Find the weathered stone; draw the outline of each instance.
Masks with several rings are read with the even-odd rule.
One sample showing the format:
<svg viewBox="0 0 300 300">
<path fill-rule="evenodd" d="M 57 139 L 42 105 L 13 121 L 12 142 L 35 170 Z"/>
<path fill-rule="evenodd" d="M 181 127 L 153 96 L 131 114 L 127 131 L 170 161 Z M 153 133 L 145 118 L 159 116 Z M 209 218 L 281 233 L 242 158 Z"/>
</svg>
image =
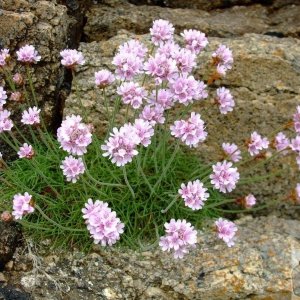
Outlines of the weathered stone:
<svg viewBox="0 0 300 300">
<path fill-rule="evenodd" d="M 7 262 L 11 259 L 15 251 L 16 247 L 20 245 L 21 239 L 21 232 L 19 227 L 17 227 L 15 223 L 11 224 L 8 224 L 0 222 L 0 233 L 1 231 L 0 238 L 0 270 L 2 270 Z"/>
<path fill-rule="evenodd" d="M 299 275 L 300 249 L 300 222 L 295 220 L 286 220 L 274 217 L 265 217 L 257 219 L 247 217 L 237 222 L 239 230 L 235 247 L 229 248 L 208 228 L 198 234 L 198 247 L 189 254 L 182 260 L 174 260 L 171 255 L 155 248 L 148 251 L 136 252 L 122 249 L 94 247 L 97 252 L 84 255 L 78 252 L 58 254 L 59 259 L 54 262 L 40 256 L 40 264 L 30 272 L 21 272 L 8 274 L 14 279 L 14 284 L 23 283 L 31 279 L 39 283 L 32 292 L 34 299 L 61 299 L 59 295 L 64 290 L 66 299 L 139 299 L 143 300 L 154 299 L 214 300 L 245 299 L 270 299 L 279 300 L 296 299 L 299 295 L 297 279 Z M 51 273 L 40 272 L 39 270 L 48 270 L 48 263 L 55 264 L 57 271 L 53 277 Z M 78 287 L 79 278 L 81 283 Z"/>
<path fill-rule="evenodd" d="M 84 31 L 88 41 L 98 41 L 115 36 L 119 30 L 124 29 L 139 34 L 143 34 L 148 33 L 153 21 L 160 18 L 168 20 L 174 24 L 177 32 L 178 33 L 185 29 L 190 28 L 198 29 L 210 36 L 225 37 L 238 36 L 247 33 L 258 33 L 279 36 L 298 36 L 299 32 L 299 27 L 297 22 L 299 22 L 299 6 L 293 5 L 287 6 L 270 14 L 268 8 L 258 4 L 249 6 L 236 6 L 229 9 L 206 12 L 199 7 L 199 9 L 173 9 L 164 7 L 152 6 L 136 6 L 125 1 L 105 0 L 104 3 L 92 6 L 87 15 L 88 19 Z M 186 3 L 190 1 L 179 1 L 182 3 Z M 216 3 L 214 1 L 209 3 Z"/>
</svg>

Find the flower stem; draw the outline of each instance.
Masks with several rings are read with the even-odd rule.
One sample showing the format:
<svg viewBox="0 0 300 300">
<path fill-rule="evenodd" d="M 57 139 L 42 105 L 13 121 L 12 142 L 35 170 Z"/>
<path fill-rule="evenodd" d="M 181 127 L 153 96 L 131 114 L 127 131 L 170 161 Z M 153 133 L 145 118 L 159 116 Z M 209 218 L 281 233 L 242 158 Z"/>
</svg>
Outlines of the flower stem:
<svg viewBox="0 0 300 300">
<path fill-rule="evenodd" d="M 124 179 L 128 188 L 130 191 L 134 199 L 135 199 L 135 195 L 134 191 L 131 186 L 128 180 L 126 169 L 126 168 L 124 165 L 122 169 L 124 170 L 123 171 Z"/>
</svg>

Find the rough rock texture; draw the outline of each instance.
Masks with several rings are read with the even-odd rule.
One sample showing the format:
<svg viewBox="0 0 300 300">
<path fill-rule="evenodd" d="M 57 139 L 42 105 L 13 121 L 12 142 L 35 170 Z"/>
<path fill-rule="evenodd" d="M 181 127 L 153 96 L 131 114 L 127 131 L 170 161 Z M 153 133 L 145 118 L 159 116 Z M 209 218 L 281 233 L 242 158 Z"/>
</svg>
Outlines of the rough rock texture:
<svg viewBox="0 0 300 300">
<path fill-rule="evenodd" d="M 295 220 L 286 220 L 274 217 L 265 217 L 254 219 L 247 217 L 238 222 L 239 229 L 237 243 L 233 248 L 229 248 L 222 242 L 216 238 L 209 228 L 199 234 L 199 246 L 181 261 L 176 261 L 168 253 L 162 253 L 158 248 L 140 252 L 125 251 L 115 248 L 107 249 L 95 247 L 95 252 L 87 255 L 77 252 L 64 254 L 56 252 L 43 253 L 40 249 L 36 257 L 33 246 L 28 247 L 28 254 L 16 253 L 13 267 L 10 273 L 6 275 L 9 283 L 20 285 L 36 299 L 56 300 L 61 299 L 134 299 L 146 300 L 151 299 L 211 300 L 244 299 L 268 299 L 279 300 L 297 299 L 300 295 L 299 277 L 300 247 L 300 222 Z M 33 263 L 33 268 L 22 271 L 19 266 Z"/>
<path fill-rule="evenodd" d="M 193 110 L 200 111 L 207 124 L 209 136 L 203 146 L 198 147 L 200 156 L 207 161 L 214 162 L 222 158 L 220 146 L 222 142 L 234 142 L 243 147 L 244 143 L 249 137 L 251 133 L 255 130 L 262 134 L 267 135 L 286 124 L 291 120 L 292 115 L 300 101 L 300 40 L 292 38 L 279 38 L 254 34 L 246 34 L 242 37 L 230 38 L 209 38 L 210 43 L 206 50 L 199 58 L 199 66 L 195 71 L 195 76 L 206 81 L 208 77 L 207 71 L 210 60 L 209 56 L 219 43 L 223 43 L 230 47 L 234 53 L 235 61 L 233 68 L 226 78 L 212 87 L 209 99 L 193 106 Z M 146 42 L 150 39 L 148 35 L 135 36 L 127 32 L 120 32 L 118 35 L 106 41 L 87 43 L 81 43 L 80 48 L 86 57 L 88 65 L 78 69 L 78 73 L 72 87 L 73 92 L 66 101 L 64 114 L 81 113 L 82 109 L 77 99 L 75 91 L 77 89 L 88 116 L 88 121 L 94 124 L 98 133 L 104 133 L 107 120 L 101 92 L 94 87 L 94 72 L 102 68 L 112 68 L 111 61 L 118 45 L 133 37 L 136 37 Z M 270 180 L 270 184 L 263 181 L 251 187 L 251 192 L 258 196 L 260 200 L 273 199 L 278 196 L 286 195 L 294 187 L 298 177 L 295 157 L 287 158 L 294 167 L 290 167 L 286 164 L 281 167 L 277 162 L 270 166 L 263 172 L 259 173 L 255 170 L 246 176 L 261 175 L 266 175 L 264 172 L 275 173 L 281 170 L 281 177 Z M 225 86 L 230 88 L 235 98 L 236 106 L 233 112 L 225 116 L 220 114 L 217 108 L 209 103 L 214 96 L 215 89 L 220 86 Z M 237 190 L 242 195 L 250 192 L 249 186 L 245 185 Z M 112 96 L 110 106 L 113 106 L 115 96 Z M 111 95 L 114 90 L 109 90 L 106 94 Z M 124 109 L 120 111 L 124 115 Z"/>
<path fill-rule="evenodd" d="M 21 239 L 21 232 L 20 228 L 15 225 L 17 224 L 7 224 L 0 222 L 0 273 L 2 269 L 3 270 L 4 266 L 12 257 L 14 253 L 16 248 L 20 245 Z"/>
<path fill-rule="evenodd" d="M 224 10 L 216 10 L 209 12 L 199 9 L 174 9 L 155 6 L 137 6 L 129 3 L 124 0 L 105 0 L 103 4 L 99 5 L 94 5 L 87 14 L 87 23 L 84 29 L 84 32 L 88 41 L 100 40 L 114 36 L 121 29 L 125 29 L 139 34 L 143 34 L 148 32 L 153 20 L 161 18 L 170 20 L 175 26 L 177 34 L 187 28 L 192 28 L 200 30 L 209 36 L 228 37 L 250 33 L 258 33 L 279 36 L 279 37 L 288 36 L 299 37 L 299 21 L 300 5 L 292 5 L 286 6 L 281 9 L 273 11 L 261 5 L 243 6 L 238 6 Z M 186 3 L 190 1 L 180 1 Z"/>
</svg>

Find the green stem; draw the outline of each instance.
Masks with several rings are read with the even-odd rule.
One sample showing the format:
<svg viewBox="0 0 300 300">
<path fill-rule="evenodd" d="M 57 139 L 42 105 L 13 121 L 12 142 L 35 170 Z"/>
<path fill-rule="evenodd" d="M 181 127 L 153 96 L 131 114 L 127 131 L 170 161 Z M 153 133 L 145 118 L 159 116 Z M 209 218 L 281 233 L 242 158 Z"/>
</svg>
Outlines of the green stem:
<svg viewBox="0 0 300 300">
<path fill-rule="evenodd" d="M 175 203 L 179 197 L 179 195 L 177 195 L 165 209 L 161 210 L 161 213 L 165 214 Z"/>
<path fill-rule="evenodd" d="M 131 186 L 128 180 L 126 169 L 126 167 L 124 166 L 121 168 L 123 169 L 123 173 L 124 179 L 128 188 L 130 191 L 134 199 L 135 199 L 135 195 L 134 191 Z"/>
</svg>

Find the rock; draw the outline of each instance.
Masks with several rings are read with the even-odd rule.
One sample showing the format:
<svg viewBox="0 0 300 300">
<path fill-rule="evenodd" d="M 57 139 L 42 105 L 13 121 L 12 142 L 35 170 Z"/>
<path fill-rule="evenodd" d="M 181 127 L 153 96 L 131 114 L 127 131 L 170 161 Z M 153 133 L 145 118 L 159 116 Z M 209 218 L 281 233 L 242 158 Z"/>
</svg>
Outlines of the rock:
<svg viewBox="0 0 300 300">
<path fill-rule="evenodd" d="M 222 37 L 228 37 L 244 35 L 246 33 L 258 33 L 279 36 L 277 37 L 292 36 L 294 37 L 299 35 L 298 17 L 300 6 L 294 5 L 290 5 L 270 13 L 269 9 L 259 4 L 248 6 L 236 6 L 225 10 L 204 11 L 201 7 L 184 9 L 153 6 L 136 6 L 125 1 L 105 0 L 100 4 L 92 6 L 87 15 L 87 22 L 84 31 L 87 41 L 98 41 L 115 36 L 119 30 L 125 30 L 139 34 L 143 34 L 148 33 L 153 21 L 160 18 L 168 20 L 174 24 L 177 33 L 189 28 L 197 29 L 205 33 L 209 36 Z M 182 3 L 189 3 L 189 1 L 179 1 Z M 208 3 L 214 3 L 217 1 L 212 1 Z"/>
<path fill-rule="evenodd" d="M 20 290 L 19 289 L 9 285 L 2 285 L 0 282 L 0 299 L 7 300 L 32 300 L 34 299 L 30 296 L 31 295 Z"/>
<path fill-rule="evenodd" d="M 199 66 L 195 71 L 196 77 L 207 81 L 208 77 L 207 70 L 209 66 L 211 53 L 222 43 L 226 44 L 233 51 L 235 63 L 233 68 L 221 82 L 217 82 L 210 90 L 210 99 L 195 105 L 193 109 L 199 111 L 207 123 L 208 139 L 202 146 L 198 147 L 199 155 L 207 162 L 215 162 L 222 159 L 221 148 L 221 142 L 233 142 L 243 147 L 245 142 L 250 136 L 251 132 L 256 131 L 264 135 L 268 135 L 276 129 L 281 127 L 289 122 L 300 100 L 300 41 L 292 38 L 279 38 L 254 34 L 247 34 L 242 37 L 230 38 L 209 38 L 210 43 L 206 50 L 199 56 Z M 81 43 L 80 48 L 86 58 L 89 67 L 84 66 L 79 69 L 72 87 L 73 93 L 66 99 L 64 115 L 83 112 L 75 93 L 77 89 L 88 117 L 88 121 L 94 123 L 97 134 L 103 134 L 106 129 L 107 119 L 105 111 L 103 95 L 94 87 L 94 72 L 103 68 L 113 69 L 111 62 L 113 56 L 118 46 L 131 38 L 137 38 L 145 42 L 149 41 L 149 35 L 136 35 L 123 31 L 116 36 L 106 41 L 87 43 Z M 268 182 L 264 180 L 251 185 L 242 185 L 237 189 L 240 196 L 252 192 L 262 202 L 269 201 L 288 194 L 296 185 L 298 171 L 296 166 L 294 157 L 284 158 L 279 162 L 275 162 L 259 172 L 255 170 L 247 175 L 248 179 L 255 175 L 265 175 L 271 173 L 283 173 Z M 216 107 L 210 105 L 210 100 L 214 97 L 216 87 L 225 86 L 231 90 L 236 102 L 236 106 L 233 112 L 226 115 L 221 115 Z M 112 96 L 109 104 L 111 112 L 114 103 L 115 89 L 108 89 L 107 96 Z M 121 111 L 121 116 L 126 115 L 124 106 Z M 287 162 L 294 166 L 290 168 Z M 247 172 L 248 164 L 244 168 Z M 124 122 L 120 116 L 120 122 Z"/>
<path fill-rule="evenodd" d="M 106 248 L 96 247 L 98 254 L 93 253 L 85 255 L 79 252 L 69 253 L 52 253 L 60 258 L 55 265 L 58 269 L 54 277 L 48 274 L 38 273 L 35 280 L 40 282 L 31 293 L 39 299 L 58 299 L 63 288 L 66 299 L 139 299 L 143 300 L 154 299 L 186 299 L 216 300 L 243 299 L 295 299 L 300 295 L 297 280 L 299 278 L 300 246 L 299 220 L 287 220 L 269 216 L 255 219 L 251 217 L 243 218 L 237 222 L 239 230 L 235 247 L 229 248 L 221 241 L 215 235 L 208 227 L 198 234 L 198 246 L 182 260 L 175 260 L 170 254 L 154 248 L 146 252 L 137 252 L 115 248 Z M 82 272 L 81 277 L 87 285 L 78 287 L 78 278 L 73 275 L 72 265 L 82 266 Z M 18 273 L 23 283 L 25 278 L 33 278 L 32 271 Z M 49 261 L 40 257 L 41 264 L 39 268 L 46 271 Z M 9 275 L 14 278 L 14 273 Z M 14 284 L 18 283 L 15 278 Z"/>
<path fill-rule="evenodd" d="M 17 246 L 20 245 L 21 239 L 22 237 L 20 229 L 15 223 L 11 223 L 9 224 L 0 222 L 0 233 L 1 231 L 0 240 L 0 270 L 4 270 L 3 269 L 5 265 L 12 257 L 14 253 Z"/>
</svg>

